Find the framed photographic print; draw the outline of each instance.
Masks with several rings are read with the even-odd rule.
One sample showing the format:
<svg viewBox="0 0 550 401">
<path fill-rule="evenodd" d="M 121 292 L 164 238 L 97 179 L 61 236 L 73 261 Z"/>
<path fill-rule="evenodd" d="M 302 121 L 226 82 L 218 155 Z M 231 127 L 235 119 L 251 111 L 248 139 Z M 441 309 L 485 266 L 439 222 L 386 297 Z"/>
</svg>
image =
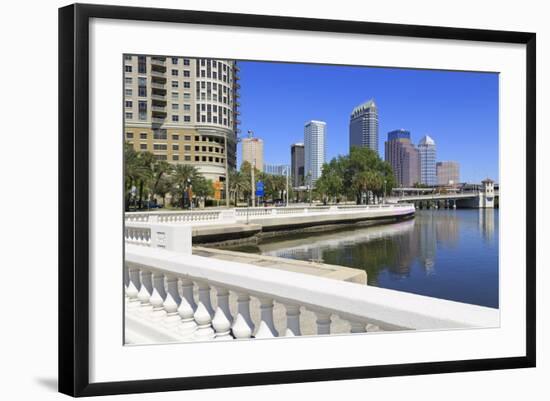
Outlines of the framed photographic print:
<svg viewBox="0 0 550 401">
<path fill-rule="evenodd" d="M 59 9 L 59 235 L 59 390 L 65 394 L 83 396 L 529 367 L 535 366 L 535 34 L 531 33 L 223 13 L 77 4 Z"/>
</svg>

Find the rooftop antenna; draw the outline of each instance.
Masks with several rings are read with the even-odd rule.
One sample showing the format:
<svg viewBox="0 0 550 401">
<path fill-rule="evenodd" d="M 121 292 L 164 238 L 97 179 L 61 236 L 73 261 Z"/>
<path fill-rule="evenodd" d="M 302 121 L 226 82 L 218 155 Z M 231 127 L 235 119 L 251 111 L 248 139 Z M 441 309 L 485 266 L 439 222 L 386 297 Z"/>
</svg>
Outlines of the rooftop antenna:
<svg viewBox="0 0 550 401">
<path fill-rule="evenodd" d="M 252 138 L 253 136 L 253 132 L 252 130 L 248 130 L 247 132 L 248 136 L 248 138 Z"/>
</svg>

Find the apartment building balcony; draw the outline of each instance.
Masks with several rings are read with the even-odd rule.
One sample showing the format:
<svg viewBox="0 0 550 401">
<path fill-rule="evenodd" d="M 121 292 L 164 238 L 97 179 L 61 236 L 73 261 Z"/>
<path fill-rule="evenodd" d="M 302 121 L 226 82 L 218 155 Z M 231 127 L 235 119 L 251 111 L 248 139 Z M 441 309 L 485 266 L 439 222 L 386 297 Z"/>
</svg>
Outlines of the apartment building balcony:
<svg viewBox="0 0 550 401">
<path fill-rule="evenodd" d="M 153 82 L 151 83 L 151 87 L 155 89 L 166 90 L 166 85 L 165 83 Z"/>
<path fill-rule="evenodd" d="M 165 117 L 152 116 L 151 121 L 154 124 L 164 124 L 166 120 Z"/>
<path fill-rule="evenodd" d="M 151 75 L 153 82 L 158 81 L 160 81 L 160 83 L 166 82 L 166 76 L 165 72 L 153 70 L 151 71 Z"/>
<path fill-rule="evenodd" d="M 166 96 L 165 94 L 152 94 L 151 97 L 152 100 L 166 104 L 167 101 Z"/>
<path fill-rule="evenodd" d="M 166 67 L 166 61 L 167 60 L 163 59 L 152 57 L 151 60 L 151 65 L 156 66 Z"/>
</svg>

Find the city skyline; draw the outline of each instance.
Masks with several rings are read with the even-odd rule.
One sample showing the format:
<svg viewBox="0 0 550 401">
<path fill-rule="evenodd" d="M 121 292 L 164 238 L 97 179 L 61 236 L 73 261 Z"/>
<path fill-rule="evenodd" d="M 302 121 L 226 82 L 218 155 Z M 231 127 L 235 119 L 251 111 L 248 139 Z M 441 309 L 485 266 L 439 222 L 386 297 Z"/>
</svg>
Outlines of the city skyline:
<svg viewBox="0 0 550 401">
<path fill-rule="evenodd" d="M 374 98 L 379 111 L 379 135 L 384 137 L 388 132 L 403 128 L 411 132 L 411 142 L 416 143 L 427 134 L 437 141 L 437 160 L 455 160 L 461 164 L 461 180 L 467 182 L 479 182 L 487 176 L 499 181 L 498 160 L 498 74 L 486 73 L 416 70 L 388 68 L 335 66 L 246 61 L 237 63 L 241 69 L 242 89 L 241 112 L 242 130 L 253 129 L 256 135 L 266 142 L 265 161 L 274 164 L 290 164 L 290 145 L 303 140 L 302 130 L 305 123 L 313 119 L 325 121 L 330 128 L 326 140 L 326 161 L 349 152 L 349 117 L 354 108 Z M 379 140 L 378 152 L 381 157 L 384 153 L 384 140 Z M 277 111 L 277 119 L 272 116 L 272 111 Z"/>
</svg>

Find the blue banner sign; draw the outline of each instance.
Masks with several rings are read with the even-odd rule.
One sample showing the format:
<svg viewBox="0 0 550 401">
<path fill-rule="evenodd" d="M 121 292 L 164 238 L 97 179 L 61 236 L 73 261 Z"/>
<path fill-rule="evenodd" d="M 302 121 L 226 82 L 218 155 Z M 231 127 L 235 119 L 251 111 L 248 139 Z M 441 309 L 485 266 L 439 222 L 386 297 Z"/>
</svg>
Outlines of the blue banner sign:
<svg viewBox="0 0 550 401">
<path fill-rule="evenodd" d="M 263 197 L 264 195 L 264 184 L 262 181 L 258 181 L 256 184 L 256 191 L 255 195 L 258 197 Z"/>
</svg>

